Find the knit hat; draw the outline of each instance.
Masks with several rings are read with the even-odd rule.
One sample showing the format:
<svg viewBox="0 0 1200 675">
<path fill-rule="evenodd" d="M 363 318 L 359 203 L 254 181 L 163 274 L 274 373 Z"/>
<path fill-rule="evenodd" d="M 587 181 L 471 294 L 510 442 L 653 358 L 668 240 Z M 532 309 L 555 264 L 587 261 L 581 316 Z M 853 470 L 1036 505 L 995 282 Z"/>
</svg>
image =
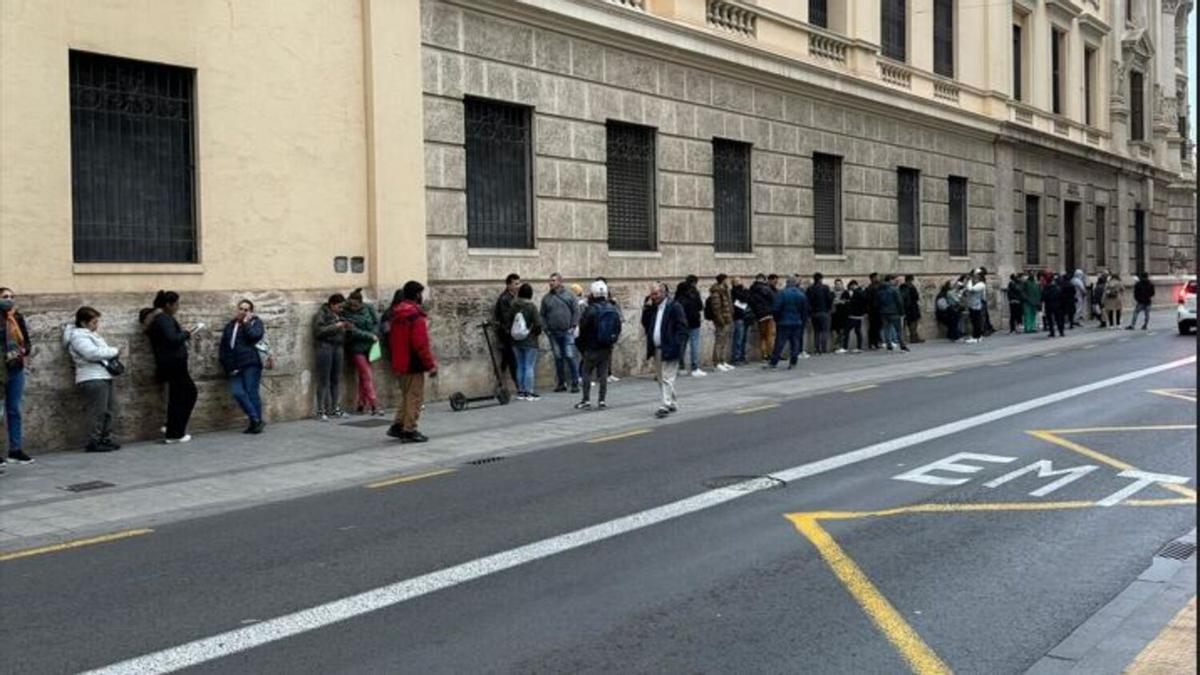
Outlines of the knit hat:
<svg viewBox="0 0 1200 675">
<path fill-rule="evenodd" d="M 590 295 L 593 297 L 608 297 L 608 288 L 605 282 L 597 280 L 592 283 L 590 289 Z"/>
</svg>

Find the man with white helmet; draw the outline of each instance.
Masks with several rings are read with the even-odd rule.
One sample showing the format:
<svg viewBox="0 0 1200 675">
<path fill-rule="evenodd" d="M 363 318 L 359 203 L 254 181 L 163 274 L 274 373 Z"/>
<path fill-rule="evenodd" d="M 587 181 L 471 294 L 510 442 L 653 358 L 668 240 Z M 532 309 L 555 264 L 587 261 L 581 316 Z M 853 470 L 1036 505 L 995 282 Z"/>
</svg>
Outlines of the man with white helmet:
<svg viewBox="0 0 1200 675">
<path fill-rule="evenodd" d="M 591 410 L 590 395 L 593 377 L 599 386 L 597 407 L 602 410 L 607 407 L 606 400 L 608 380 L 613 348 L 620 336 L 622 322 L 620 312 L 608 300 L 608 286 L 603 280 L 597 280 L 591 284 L 588 301 L 588 306 L 579 322 L 579 333 L 576 344 L 582 356 L 582 361 L 580 369 L 582 399 L 574 408 L 581 410 Z"/>
</svg>

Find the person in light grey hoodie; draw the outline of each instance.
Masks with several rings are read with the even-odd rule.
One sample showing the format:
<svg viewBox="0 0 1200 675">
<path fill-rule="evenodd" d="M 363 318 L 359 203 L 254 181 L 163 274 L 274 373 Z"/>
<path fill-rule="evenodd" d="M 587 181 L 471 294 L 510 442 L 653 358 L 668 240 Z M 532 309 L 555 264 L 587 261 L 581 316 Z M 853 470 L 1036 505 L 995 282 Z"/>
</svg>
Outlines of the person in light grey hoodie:
<svg viewBox="0 0 1200 675">
<path fill-rule="evenodd" d="M 1072 319 L 1073 324 L 1082 324 L 1084 320 L 1088 306 L 1088 296 L 1086 276 L 1082 269 L 1076 269 L 1071 280 L 1071 285 L 1074 291 L 1075 299 L 1075 315 Z"/>
<path fill-rule="evenodd" d="M 62 338 L 63 345 L 74 364 L 76 386 L 81 390 L 87 403 L 87 412 L 89 423 L 89 438 L 85 450 L 89 452 L 111 452 L 121 447 L 112 437 L 113 423 L 119 413 L 112 375 L 109 370 L 110 363 L 119 356 L 119 348 L 109 346 L 98 332 L 101 313 L 85 305 L 77 310 L 74 325 L 67 324 L 64 328 Z"/>
</svg>

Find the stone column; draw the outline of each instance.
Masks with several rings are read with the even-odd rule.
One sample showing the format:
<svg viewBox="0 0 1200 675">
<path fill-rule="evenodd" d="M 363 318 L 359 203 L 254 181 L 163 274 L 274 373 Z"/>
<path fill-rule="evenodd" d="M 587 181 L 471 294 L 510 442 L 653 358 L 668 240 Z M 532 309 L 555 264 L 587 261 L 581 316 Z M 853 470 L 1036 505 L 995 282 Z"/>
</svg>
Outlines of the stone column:
<svg viewBox="0 0 1200 675">
<path fill-rule="evenodd" d="M 1015 151 L 1013 144 L 1005 141 L 997 141 L 994 146 L 995 170 L 992 222 L 994 234 L 996 263 L 996 278 L 1000 280 L 1008 279 L 1008 275 L 1022 268 L 1023 260 L 1018 260 L 1016 252 L 1016 238 L 1014 217 L 1014 173 Z"/>
</svg>

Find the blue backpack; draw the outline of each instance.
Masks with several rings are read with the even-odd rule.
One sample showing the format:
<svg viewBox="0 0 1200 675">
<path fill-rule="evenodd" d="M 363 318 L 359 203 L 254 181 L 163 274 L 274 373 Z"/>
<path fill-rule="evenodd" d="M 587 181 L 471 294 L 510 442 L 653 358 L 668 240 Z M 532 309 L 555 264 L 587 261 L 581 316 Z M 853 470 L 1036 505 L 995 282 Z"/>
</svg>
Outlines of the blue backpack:
<svg viewBox="0 0 1200 675">
<path fill-rule="evenodd" d="M 596 345 L 603 348 L 612 347 L 617 343 L 621 332 L 622 319 L 619 311 L 610 304 L 605 303 L 598 310 L 596 320 Z"/>
</svg>

